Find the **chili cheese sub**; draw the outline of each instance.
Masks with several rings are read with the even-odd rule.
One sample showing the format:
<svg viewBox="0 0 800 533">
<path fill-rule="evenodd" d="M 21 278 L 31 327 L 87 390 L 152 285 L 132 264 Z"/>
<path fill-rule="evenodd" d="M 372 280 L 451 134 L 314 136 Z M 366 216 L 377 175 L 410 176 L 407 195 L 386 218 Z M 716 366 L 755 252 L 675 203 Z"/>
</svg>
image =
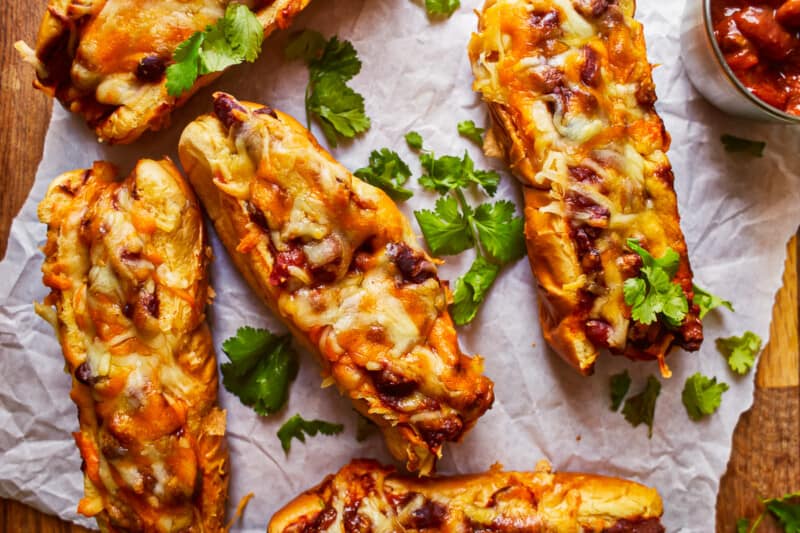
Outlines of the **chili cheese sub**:
<svg viewBox="0 0 800 533">
<path fill-rule="evenodd" d="M 214 94 L 214 113 L 198 118 L 184 130 L 179 146 L 180 160 L 231 257 L 251 287 L 323 363 L 326 384 L 334 384 L 354 402 L 356 409 L 381 427 L 390 451 L 413 471 L 430 474 L 445 441 L 457 441 L 493 403 L 492 382 L 482 375 L 482 359 L 466 357 L 459 348 L 455 330 L 447 309 L 449 292 L 438 276 L 434 262 L 419 245 L 406 218 L 384 192 L 357 179 L 318 145 L 312 135 L 292 118 L 262 105 L 239 102 L 228 94 Z"/>
<path fill-rule="evenodd" d="M 356 460 L 291 502 L 275 514 L 268 527 L 268 533 L 310 533 L 326 531 L 371 532 L 439 532 L 533 532 L 566 533 L 580 532 L 633 533 L 664 533 L 660 522 L 662 503 L 657 491 L 630 481 L 584 474 L 552 473 L 546 461 L 539 464 L 535 472 L 504 472 L 498 464 L 484 474 L 428 479 L 418 479 L 396 474 L 393 469 L 369 460 Z"/>
<path fill-rule="evenodd" d="M 470 41 L 469 52 L 475 78 L 474 87 L 488 104 L 493 124 L 485 146 L 488 155 L 503 156 L 524 187 L 527 248 L 541 297 L 540 317 L 545 338 L 554 350 L 584 374 L 591 374 L 600 348 L 635 359 L 658 359 L 664 375 L 670 375 L 663 358 L 676 345 L 690 351 L 698 350 L 703 338 L 697 307 L 693 304 L 692 274 L 680 225 L 672 170 L 666 154 L 671 140 L 654 108 L 656 97 L 641 25 L 633 19 L 634 0 L 488 0 L 479 16 L 479 28 Z M 626 243 L 632 238 L 656 258 L 672 248 L 681 258 L 672 282 L 679 285 L 688 302 L 688 310 L 676 325 L 660 320 L 646 325 L 631 319 L 631 308 L 624 302 L 623 283 L 639 275 L 643 260 Z"/>
<path fill-rule="evenodd" d="M 100 140 L 111 143 L 131 143 L 148 130 L 158 130 L 167 125 L 173 109 L 183 104 L 192 94 L 218 77 L 221 71 L 201 76 L 191 89 L 176 97 L 167 94 L 165 71 L 171 62 L 176 48 L 196 31 L 201 31 L 222 17 L 230 0 L 49 0 L 39 31 L 34 51 L 20 42 L 18 47 L 26 60 L 36 67 L 35 87 L 60 100 L 67 109 L 83 116 Z M 310 0 L 241 0 L 254 12 L 267 35 L 277 28 L 286 28 L 294 16 L 305 8 Z"/>
<path fill-rule="evenodd" d="M 223 529 L 228 480 L 228 455 L 224 440 L 225 413 L 216 406 L 217 372 L 210 331 L 205 320 L 205 306 L 211 295 L 206 271 L 211 254 L 206 241 L 199 205 L 187 184 L 170 161 L 141 160 L 127 179 L 117 182 L 115 167 L 100 161 L 90 169 L 67 172 L 54 180 L 39 207 L 39 218 L 48 225 L 42 281 L 52 291 L 42 304 L 37 304 L 37 312 L 53 325 L 63 350 L 67 370 L 72 376 L 71 398 L 77 404 L 80 430 L 73 434 L 83 460 L 85 494 L 78 506 L 79 513 L 95 517 L 102 531 L 211 532 Z"/>
</svg>

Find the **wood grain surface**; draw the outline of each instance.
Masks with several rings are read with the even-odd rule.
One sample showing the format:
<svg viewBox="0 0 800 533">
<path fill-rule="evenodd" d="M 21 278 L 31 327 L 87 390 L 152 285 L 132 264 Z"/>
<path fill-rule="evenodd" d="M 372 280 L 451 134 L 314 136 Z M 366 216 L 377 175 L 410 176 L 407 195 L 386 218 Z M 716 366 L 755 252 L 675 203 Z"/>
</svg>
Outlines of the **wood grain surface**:
<svg viewBox="0 0 800 533">
<path fill-rule="evenodd" d="M 797 239 L 793 239 L 789 246 L 783 290 L 777 296 L 771 332 L 771 340 L 758 365 L 757 384 L 754 407 L 740 419 L 734 438 L 734 447 L 727 473 L 723 478 L 716 509 L 719 533 L 734 532 L 736 518 L 756 516 L 760 511 L 758 499 L 800 490 L 800 346 L 798 342 Z M 45 0 L 12 1 L 3 0 L 4 24 L 0 30 L 0 71 L 2 90 L 0 98 L 0 181 L 0 256 L 4 255 L 10 223 L 27 196 L 41 155 L 51 104 L 45 96 L 30 87 L 34 71 L 18 59 L 13 48 L 13 42 L 21 38 L 33 44 Z M 12 500 L 0 500 L 0 528 L 7 533 L 74 533 L 86 530 L 43 514 Z M 768 519 L 758 531 L 780 531 Z"/>
</svg>

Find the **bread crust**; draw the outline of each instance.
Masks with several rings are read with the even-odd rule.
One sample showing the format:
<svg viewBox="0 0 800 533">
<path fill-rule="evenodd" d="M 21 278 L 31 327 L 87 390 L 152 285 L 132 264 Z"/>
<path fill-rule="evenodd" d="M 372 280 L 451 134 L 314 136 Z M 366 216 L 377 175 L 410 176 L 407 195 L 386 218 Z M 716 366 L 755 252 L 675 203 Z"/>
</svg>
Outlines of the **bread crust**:
<svg viewBox="0 0 800 533">
<path fill-rule="evenodd" d="M 476 79 L 474 87 L 488 104 L 493 123 L 483 148 L 488 156 L 503 157 L 524 188 L 527 250 L 538 285 L 543 333 L 549 345 L 582 374 L 592 374 L 600 348 L 635 359 L 657 359 L 665 376 L 670 373 L 664 359 L 673 345 L 696 351 L 702 341 L 702 326 L 693 300 L 692 275 L 678 212 L 672 172 L 666 153 L 670 140 L 653 106 L 656 98 L 641 25 L 633 19 L 633 1 L 578 0 L 572 1 L 488 0 L 479 16 L 479 28 L 470 41 L 469 53 Z M 647 326 L 631 319 L 631 310 L 624 301 L 622 287 L 624 280 L 638 276 L 641 261 L 626 246 L 626 239 L 634 238 L 657 258 L 670 247 L 680 255 L 680 266 L 672 281 L 681 286 L 689 302 L 689 311 L 678 328 L 659 321 Z"/>
<path fill-rule="evenodd" d="M 210 298 L 207 269 L 211 257 L 199 206 L 193 193 L 170 160 L 141 160 L 127 179 L 118 182 L 114 166 L 99 161 L 90 169 L 70 171 L 56 178 L 39 206 L 39 219 L 48 225 L 48 238 L 44 250 L 43 281 L 52 291 L 36 311 L 53 325 L 63 350 L 67 370 L 72 377 L 71 397 L 78 407 L 80 429 L 74 435 L 83 460 L 85 494 L 78 506 L 79 513 L 95 517 L 102 531 L 223 531 L 229 467 L 225 438 L 225 412 L 217 408 L 217 372 L 210 331 L 205 320 L 205 307 Z"/>
<path fill-rule="evenodd" d="M 24 59 L 36 68 L 35 87 L 56 98 L 69 110 L 82 115 L 101 141 L 113 144 L 125 144 L 133 142 L 148 130 L 158 130 L 168 125 L 171 112 L 184 103 L 198 90 L 214 81 L 223 72 L 217 72 L 199 77 L 191 89 L 176 98 L 168 94 L 163 69 L 171 61 L 175 48 L 195 31 L 202 30 L 223 14 L 226 1 L 212 0 L 166 0 L 142 3 L 137 0 L 50 0 L 40 26 L 34 51 L 19 42 L 18 47 Z M 287 29 L 293 17 L 305 8 L 311 0 L 248 1 L 264 28 L 265 37 L 277 29 Z M 139 62 L 144 58 L 158 60 L 162 75 L 156 74 L 153 79 L 137 74 Z"/>
<path fill-rule="evenodd" d="M 311 134 L 291 117 L 261 105 L 237 101 L 232 96 L 216 92 L 213 115 L 202 116 L 186 127 L 179 144 L 180 160 L 228 252 L 250 286 L 285 324 L 299 341 L 322 361 L 325 384 L 335 384 L 360 412 L 381 427 L 390 453 L 424 476 L 432 472 L 444 442 L 457 441 L 493 403 L 492 382 L 483 376 L 481 357 L 468 357 L 459 350 L 455 329 L 447 310 L 448 290 L 437 276 L 434 262 L 419 245 L 408 221 L 384 192 L 357 179 L 320 147 Z"/>
<path fill-rule="evenodd" d="M 393 469 L 370 460 L 356 460 L 286 505 L 272 517 L 267 533 L 311 532 L 337 529 L 337 525 L 345 530 L 400 531 L 536 531 L 556 533 L 581 531 L 664 532 L 659 520 L 663 512 L 661 499 L 655 490 L 630 481 L 586 474 L 552 473 L 547 462 L 540 463 L 534 472 L 504 472 L 499 465 L 482 474 L 426 479 L 417 479 L 396 474 Z"/>
</svg>

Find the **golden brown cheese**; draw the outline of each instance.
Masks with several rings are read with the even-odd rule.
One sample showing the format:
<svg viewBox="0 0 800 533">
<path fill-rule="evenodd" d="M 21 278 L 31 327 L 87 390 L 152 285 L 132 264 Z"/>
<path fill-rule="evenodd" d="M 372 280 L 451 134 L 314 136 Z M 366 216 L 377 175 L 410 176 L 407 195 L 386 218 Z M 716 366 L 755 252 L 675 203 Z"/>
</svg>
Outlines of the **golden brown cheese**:
<svg viewBox="0 0 800 533">
<path fill-rule="evenodd" d="M 475 77 L 474 87 L 489 105 L 494 124 L 484 149 L 491 155 L 503 156 L 522 183 L 525 197 L 526 235 L 531 265 L 538 281 L 541 298 L 541 319 L 545 338 L 558 353 L 585 374 L 591 373 L 600 347 L 636 359 L 658 359 L 664 375 L 670 375 L 663 358 L 673 345 L 696 351 L 702 340 L 702 327 L 692 300 L 692 275 L 680 226 L 671 167 L 666 155 L 670 140 L 653 106 L 656 98 L 641 25 L 633 19 L 634 0 L 488 0 L 480 16 L 479 27 L 468 47 Z M 632 320 L 623 296 L 623 281 L 638 274 L 642 260 L 625 246 L 628 238 L 638 239 L 641 245 L 658 258 L 670 247 L 681 256 L 676 279 L 689 299 L 689 312 L 679 328 L 670 328 L 659 322 L 648 326 Z"/>
<path fill-rule="evenodd" d="M 662 503 L 657 491 L 630 481 L 584 474 L 552 473 L 546 461 L 539 464 L 534 472 L 504 472 L 498 464 L 485 474 L 420 480 L 395 474 L 393 469 L 369 460 L 356 460 L 288 504 L 273 517 L 268 527 L 268 533 L 313 533 L 326 531 L 389 532 L 510 532 L 555 533 L 600 532 L 615 533 L 664 533 L 661 522 Z"/>
<path fill-rule="evenodd" d="M 353 401 L 357 409 L 380 426 L 392 454 L 406 462 L 409 469 L 430 474 L 444 442 L 458 440 L 493 402 L 492 383 L 482 375 L 482 360 L 462 355 L 447 307 L 449 294 L 433 263 L 418 243 L 408 222 L 384 192 L 357 179 L 323 150 L 309 132 L 288 116 L 256 104 L 240 103 L 227 94 L 215 93 L 214 114 L 200 117 L 184 130 L 179 147 L 181 162 L 222 240 L 246 280 L 301 341 L 319 356 L 325 368 L 325 385 L 334 384 Z"/>
<path fill-rule="evenodd" d="M 35 66 L 37 78 L 33 85 L 51 96 L 58 98 L 68 110 L 83 115 L 100 140 L 112 143 L 131 143 L 147 130 L 157 130 L 167 125 L 171 111 L 182 104 L 197 90 L 220 76 L 219 72 L 200 77 L 192 89 L 176 98 L 167 94 L 164 73 L 177 46 L 197 31 L 203 30 L 222 16 L 231 0 L 49 0 L 34 50 L 19 42 L 18 47 L 26 60 Z M 304 9 L 310 0 L 237 0 L 253 10 L 268 35 L 277 28 L 285 29 L 295 15 Z"/>
<path fill-rule="evenodd" d="M 102 531 L 207 532 L 222 531 L 228 483 L 228 456 L 224 441 L 225 413 L 216 406 L 218 380 L 211 335 L 205 320 L 205 306 L 211 295 L 206 270 L 212 254 L 206 242 L 200 209 L 192 192 L 171 161 L 141 160 L 128 178 L 118 183 L 114 166 L 100 161 L 90 169 L 67 172 L 54 180 L 39 207 L 39 219 L 48 225 L 48 238 L 44 249 L 43 282 L 52 289 L 44 304 L 37 304 L 37 312 L 53 325 L 62 346 L 68 372 L 73 376 L 71 397 L 78 407 L 80 430 L 73 434 L 83 459 L 85 495 L 77 508 L 80 513 L 95 517 Z"/>
</svg>

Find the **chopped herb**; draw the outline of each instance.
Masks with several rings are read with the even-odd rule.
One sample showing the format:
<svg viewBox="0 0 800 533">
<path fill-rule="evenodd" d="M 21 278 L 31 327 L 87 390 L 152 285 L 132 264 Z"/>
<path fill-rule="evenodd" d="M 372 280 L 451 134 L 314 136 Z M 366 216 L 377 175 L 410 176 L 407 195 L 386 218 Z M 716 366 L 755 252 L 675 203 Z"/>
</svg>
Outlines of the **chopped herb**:
<svg viewBox="0 0 800 533">
<path fill-rule="evenodd" d="M 730 389 L 726 383 L 717 383 L 716 377 L 710 378 L 705 376 L 700 373 L 695 373 L 686 380 L 682 395 L 682 401 L 690 418 L 695 421 L 699 420 L 705 416 L 713 414 L 720 406 L 723 393 Z"/>
<path fill-rule="evenodd" d="M 727 307 L 730 311 L 735 312 L 731 302 L 714 295 L 696 285 L 693 285 L 694 296 L 693 300 L 700 308 L 699 318 L 702 319 L 712 310 L 721 306 Z"/>
<path fill-rule="evenodd" d="M 743 153 L 755 157 L 762 157 L 766 146 L 765 142 L 746 139 L 727 134 L 721 135 L 721 141 L 726 151 L 734 153 Z"/>
<path fill-rule="evenodd" d="M 733 336 L 726 338 L 718 338 L 716 341 L 716 346 L 719 352 L 726 358 L 731 369 L 738 374 L 743 375 L 747 373 L 754 365 L 757 355 L 761 352 L 762 342 L 761 337 L 750 331 L 746 331 L 741 337 Z"/>
<path fill-rule="evenodd" d="M 224 15 L 213 26 L 209 26 L 203 31 L 196 32 L 178 46 L 173 54 L 174 63 L 166 69 L 166 88 L 170 96 L 177 97 L 192 88 L 197 78 L 203 75 L 223 70 L 228 67 L 245 61 L 253 62 L 260 53 L 264 31 L 258 19 L 247 6 L 239 3 L 228 4 Z"/>
<path fill-rule="evenodd" d="M 345 427 L 341 424 L 332 423 L 320 420 L 305 420 L 298 413 L 285 422 L 278 431 L 277 435 L 281 443 L 283 449 L 288 455 L 291 445 L 291 440 L 294 438 L 304 443 L 306 435 L 310 436 L 314 436 L 320 433 L 326 435 L 334 435 L 342 432 Z"/>
<path fill-rule="evenodd" d="M 297 357 L 290 344 L 291 339 L 289 335 L 277 336 L 267 330 L 248 327 L 238 328 L 236 335 L 223 342 L 223 350 L 231 361 L 221 365 L 224 387 L 230 392 L 238 397 L 243 404 L 252 407 L 259 415 L 269 415 L 279 410 L 286 403 L 290 383 L 296 376 L 298 369 Z"/>
<path fill-rule="evenodd" d="M 415 131 L 411 131 L 405 135 L 405 139 L 409 147 L 414 150 L 421 150 L 423 146 L 423 138 L 419 133 Z"/>
<path fill-rule="evenodd" d="M 640 271 L 639 277 L 627 279 L 623 286 L 624 300 L 631 308 L 631 315 L 633 319 L 645 325 L 651 324 L 659 318 L 672 327 L 678 327 L 684 319 L 688 311 L 688 300 L 680 285 L 671 281 L 678 269 L 680 257 L 675 251 L 669 248 L 661 258 L 656 259 L 633 239 L 628 239 L 628 247 L 643 258 L 643 265 Z"/>
<path fill-rule="evenodd" d="M 656 401 L 661 389 L 661 383 L 652 375 L 648 377 L 646 386 L 644 390 L 638 394 L 627 399 L 624 404 L 622 412 L 625 418 L 632 426 L 637 427 L 644 422 L 648 427 L 648 437 L 652 438 L 652 431 Z"/>
<path fill-rule="evenodd" d="M 619 408 L 628 392 L 631 384 L 631 378 L 627 370 L 622 371 L 624 372 L 610 376 L 611 403 L 611 410 L 616 412 Z"/>
<path fill-rule="evenodd" d="M 357 170 L 354 174 L 361 179 L 383 190 L 392 198 L 397 201 L 405 201 L 413 195 L 412 191 L 402 187 L 412 174 L 408 166 L 395 151 L 384 148 L 379 151 L 372 151 L 369 160 L 369 166 Z"/>
<path fill-rule="evenodd" d="M 483 135 L 486 129 L 477 127 L 472 119 L 458 123 L 457 127 L 459 134 L 469 139 L 480 146 L 483 144 Z"/>
</svg>

